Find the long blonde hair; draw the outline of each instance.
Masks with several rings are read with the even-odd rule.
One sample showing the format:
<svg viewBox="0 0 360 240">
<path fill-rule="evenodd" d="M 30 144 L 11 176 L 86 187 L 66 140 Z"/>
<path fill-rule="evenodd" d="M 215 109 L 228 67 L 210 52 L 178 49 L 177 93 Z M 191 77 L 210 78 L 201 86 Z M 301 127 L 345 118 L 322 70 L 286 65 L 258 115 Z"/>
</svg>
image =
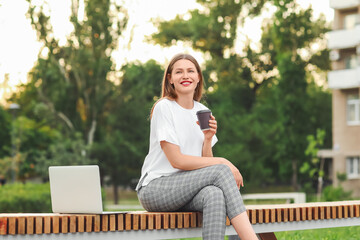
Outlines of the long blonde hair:
<svg viewBox="0 0 360 240">
<path fill-rule="evenodd" d="M 162 83 L 162 89 L 161 96 L 159 100 L 155 102 L 151 110 L 150 117 L 151 119 L 154 108 L 158 101 L 162 100 L 164 98 L 169 98 L 167 99 L 173 100 L 177 99 L 177 95 L 174 87 L 170 82 L 168 78 L 168 76 L 172 71 L 175 63 L 180 60 L 185 59 L 190 61 L 194 64 L 199 75 L 199 82 L 194 92 L 194 93 L 193 99 L 196 101 L 200 101 L 202 97 L 204 84 L 202 72 L 200 66 L 195 58 L 189 54 L 181 53 L 174 56 L 169 63 L 165 71 L 164 72 Z"/>
</svg>

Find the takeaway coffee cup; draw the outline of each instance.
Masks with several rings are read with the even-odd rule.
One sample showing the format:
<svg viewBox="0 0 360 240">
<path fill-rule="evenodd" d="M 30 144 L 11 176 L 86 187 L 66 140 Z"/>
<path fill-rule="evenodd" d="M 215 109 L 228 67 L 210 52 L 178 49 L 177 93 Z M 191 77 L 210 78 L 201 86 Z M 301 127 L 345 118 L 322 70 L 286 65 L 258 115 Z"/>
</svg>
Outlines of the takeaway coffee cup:
<svg viewBox="0 0 360 240">
<path fill-rule="evenodd" d="M 201 130 L 206 130 L 210 129 L 209 122 L 210 118 L 211 119 L 210 115 L 211 117 L 211 111 L 209 110 L 201 110 L 196 112 L 197 116 L 200 126 Z"/>
</svg>

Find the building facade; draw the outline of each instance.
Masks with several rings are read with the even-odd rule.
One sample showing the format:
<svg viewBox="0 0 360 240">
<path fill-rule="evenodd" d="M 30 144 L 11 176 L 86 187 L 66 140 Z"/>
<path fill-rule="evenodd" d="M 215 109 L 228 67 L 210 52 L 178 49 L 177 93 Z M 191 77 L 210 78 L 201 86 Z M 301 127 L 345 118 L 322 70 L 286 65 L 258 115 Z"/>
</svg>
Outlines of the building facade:
<svg viewBox="0 0 360 240">
<path fill-rule="evenodd" d="M 332 63 L 332 70 L 328 74 L 328 85 L 332 92 L 332 115 L 333 145 L 333 149 L 320 151 L 322 157 L 332 159 L 330 166 L 330 177 L 334 186 L 338 186 L 339 182 L 337 175 L 340 174 L 346 175 L 346 180 L 341 183 L 343 189 L 353 191 L 353 196 L 360 197 L 360 0 L 330 0 L 330 5 L 334 10 L 334 19 L 333 30 L 328 33 L 328 47 L 331 51 L 330 56 Z"/>
</svg>

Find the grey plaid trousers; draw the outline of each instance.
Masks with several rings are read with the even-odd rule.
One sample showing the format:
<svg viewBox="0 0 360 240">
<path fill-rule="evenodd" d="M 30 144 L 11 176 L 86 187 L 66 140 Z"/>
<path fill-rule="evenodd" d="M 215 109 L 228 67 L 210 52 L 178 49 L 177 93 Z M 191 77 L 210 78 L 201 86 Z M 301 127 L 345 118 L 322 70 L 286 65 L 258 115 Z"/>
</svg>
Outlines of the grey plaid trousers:
<svg viewBox="0 0 360 240">
<path fill-rule="evenodd" d="M 138 191 L 138 197 L 143 207 L 148 211 L 198 211 L 203 212 L 203 232 L 202 230 L 203 239 L 219 240 L 223 240 L 225 235 L 226 215 L 231 219 L 243 212 L 246 211 L 239 189 L 237 188 L 235 180 L 229 167 L 223 164 L 219 164 L 191 171 L 182 171 L 169 176 L 161 177 L 151 181 L 148 185 L 141 187 Z"/>
</svg>

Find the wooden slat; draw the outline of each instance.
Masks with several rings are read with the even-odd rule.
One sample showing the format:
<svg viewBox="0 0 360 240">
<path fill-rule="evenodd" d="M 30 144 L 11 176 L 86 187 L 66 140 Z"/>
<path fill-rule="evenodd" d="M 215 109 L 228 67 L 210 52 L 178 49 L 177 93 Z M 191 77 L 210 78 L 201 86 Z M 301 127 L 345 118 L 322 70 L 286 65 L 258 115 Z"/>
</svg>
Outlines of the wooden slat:
<svg viewBox="0 0 360 240">
<path fill-rule="evenodd" d="M 93 230 L 93 216 L 89 215 L 86 215 L 85 218 L 86 223 L 85 224 L 85 231 L 88 232 L 92 232 Z"/>
<path fill-rule="evenodd" d="M 190 215 L 191 214 L 187 213 L 185 214 L 184 215 L 184 228 L 189 228 L 190 226 Z"/>
<path fill-rule="evenodd" d="M 300 221 L 301 217 L 301 209 L 300 208 L 296 208 L 295 211 L 295 221 Z"/>
<path fill-rule="evenodd" d="M 318 220 L 319 218 L 319 208 L 317 207 L 312 207 L 312 212 L 311 210 L 312 214 L 312 219 L 310 220 Z"/>
<path fill-rule="evenodd" d="M 8 234 L 13 235 L 17 234 L 16 233 L 16 218 L 14 217 L 10 217 L 8 220 Z"/>
<path fill-rule="evenodd" d="M 251 214 L 251 223 L 254 224 L 257 222 L 257 217 L 256 210 L 252 210 L 250 216 Z"/>
<path fill-rule="evenodd" d="M 276 221 L 276 209 L 272 209 L 270 210 L 271 212 L 271 223 L 275 223 Z"/>
<path fill-rule="evenodd" d="M 177 213 L 177 228 L 181 229 L 182 227 L 183 229 L 183 213 Z"/>
<path fill-rule="evenodd" d="M 80 215 L 78 216 L 77 217 L 77 231 L 80 232 L 85 232 L 85 217 L 84 215 Z"/>
<path fill-rule="evenodd" d="M 360 205 L 355 205 L 355 217 L 360 217 Z"/>
<path fill-rule="evenodd" d="M 26 218 L 26 230 L 27 234 L 32 235 L 30 234 L 34 234 L 35 230 L 34 229 L 34 218 L 33 216 L 29 216 L 27 217 Z"/>
<path fill-rule="evenodd" d="M 132 215 L 130 214 L 126 214 L 125 217 L 125 230 L 131 230 L 132 228 Z"/>
<path fill-rule="evenodd" d="M 124 214 L 121 214 L 117 215 L 117 221 L 118 219 L 117 226 L 117 230 L 119 231 L 123 231 L 124 229 Z"/>
<path fill-rule="evenodd" d="M 69 232 L 71 233 L 75 233 L 77 231 L 76 226 L 77 226 L 76 217 L 75 215 L 71 215 L 69 218 Z"/>
<path fill-rule="evenodd" d="M 337 209 L 338 214 L 338 218 L 343 218 L 343 211 L 342 206 L 338 206 Z"/>
<path fill-rule="evenodd" d="M 227 216 L 226 219 L 226 226 L 230 226 L 231 224 L 231 222 L 229 218 Z"/>
<path fill-rule="evenodd" d="M 0 217 L 0 235 L 4 235 L 8 234 L 7 230 L 8 222 L 8 218 L 6 217 Z"/>
<path fill-rule="evenodd" d="M 170 213 L 170 227 L 171 229 L 175 229 L 176 227 L 176 214 L 174 213 Z"/>
<path fill-rule="evenodd" d="M 194 212 L 192 212 L 190 218 L 191 227 L 194 228 L 196 227 L 197 220 L 196 217 L 196 213 Z"/>
<path fill-rule="evenodd" d="M 46 235 L 47 234 L 51 233 L 51 217 L 49 216 L 44 216 L 43 221 L 43 231 Z"/>
<path fill-rule="evenodd" d="M 306 207 L 302 207 L 301 210 L 301 220 L 303 221 L 307 220 L 307 212 Z"/>
<path fill-rule="evenodd" d="M 101 231 L 105 232 L 108 231 L 108 226 L 109 228 L 108 224 L 109 220 L 109 215 L 105 214 L 104 214 L 102 215 L 101 216 Z"/>
<path fill-rule="evenodd" d="M 92 231 L 96 232 L 100 232 L 101 230 L 101 220 L 100 215 L 94 215 L 93 221 L 94 227 L 93 229 L 95 229 Z"/>
<path fill-rule="evenodd" d="M 319 219 L 325 219 L 325 207 L 321 206 L 319 209 Z"/>
<path fill-rule="evenodd" d="M 290 222 L 294 221 L 294 210 L 295 209 L 292 208 L 288 209 L 288 214 L 289 212 L 288 219 Z"/>
<path fill-rule="evenodd" d="M 343 215 L 345 215 L 342 217 L 347 218 L 348 218 L 349 213 L 348 212 L 348 205 L 347 207 L 346 205 L 342 207 L 343 211 Z"/>
<path fill-rule="evenodd" d="M 332 214 L 332 217 L 330 218 L 335 219 L 338 217 L 337 212 L 337 207 L 336 206 L 332 206 L 331 208 L 332 212 L 331 210 Z"/>
<path fill-rule="evenodd" d="M 61 232 L 64 233 L 68 233 L 68 216 L 61 216 Z"/>
<path fill-rule="evenodd" d="M 58 216 L 52 216 L 52 232 L 55 233 L 59 233 L 60 231 L 60 217 Z M 29 218 L 27 223 L 28 225 L 28 229 L 29 227 Z M 29 232 L 29 229 L 28 230 Z"/>
<path fill-rule="evenodd" d="M 269 223 L 270 221 L 270 210 L 269 209 L 265 209 L 264 212 L 264 221 L 265 223 Z"/>
<path fill-rule="evenodd" d="M 38 234 L 42 234 L 43 232 L 43 217 L 36 217 L 35 220 L 35 233 Z"/>
<path fill-rule="evenodd" d="M 155 228 L 158 229 L 164 228 L 162 224 L 163 222 L 162 215 L 158 214 L 156 215 L 155 216 Z"/>
<path fill-rule="evenodd" d="M 169 224 L 169 216 L 170 218 L 169 214 L 163 214 L 162 216 L 163 228 L 165 229 L 169 229 L 170 225 Z"/>
<path fill-rule="evenodd" d="M 141 214 L 140 217 L 140 229 L 144 230 L 147 229 L 147 215 L 145 214 Z"/>
<path fill-rule="evenodd" d="M 349 217 L 352 218 L 354 217 L 354 207 L 356 206 L 349 206 Z"/>
<path fill-rule="evenodd" d="M 133 230 L 138 230 L 139 228 L 139 215 L 138 214 L 134 214 L 133 217 Z"/>
<path fill-rule="evenodd" d="M 263 210 L 262 209 L 258 209 L 257 213 L 258 217 L 258 223 L 263 223 Z"/>
<path fill-rule="evenodd" d="M 288 222 L 288 208 L 284 208 L 283 210 L 282 208 L 282 212 L 281 210 L 283 217 L 283 219 L 282 217 L 283 221 L 284 222 Z"/>
<path fill-rule="evenodd" d="M 147 219 L 147 225 L 149 230 L 153 230 L 154 228 L 154 215 L 152 214 L 148 214 Z"/>
<path fill-rule="evenodd" d="M 307 207 L 307 220 L 313 220 L 313 211 L 312 207 Z"/>
<path fill-rule="evenodd" d="M 25 217 L 19 217 L 18 220 L 18 227 L 17 234 L 25 234 L 26 232 L 26 228 Z"/>
<path fill-rule="evenodd" d="M 113 215 L 109 215 L 109 231 L 116 231 L 116 216 L 112 214 Z"/>
<path fill-rule="evenodd" d="M 277 222 L 282 222 L 282 210 L 283 209 L 280 208 L 276 209 Z"/>
<path fill-rule="evenodd" d="M 327 206 L 325 208 L 326 215 L 325 213 L 325 218 L 327 219 L 331 219 L 331 207 Z"/>
</svg>

